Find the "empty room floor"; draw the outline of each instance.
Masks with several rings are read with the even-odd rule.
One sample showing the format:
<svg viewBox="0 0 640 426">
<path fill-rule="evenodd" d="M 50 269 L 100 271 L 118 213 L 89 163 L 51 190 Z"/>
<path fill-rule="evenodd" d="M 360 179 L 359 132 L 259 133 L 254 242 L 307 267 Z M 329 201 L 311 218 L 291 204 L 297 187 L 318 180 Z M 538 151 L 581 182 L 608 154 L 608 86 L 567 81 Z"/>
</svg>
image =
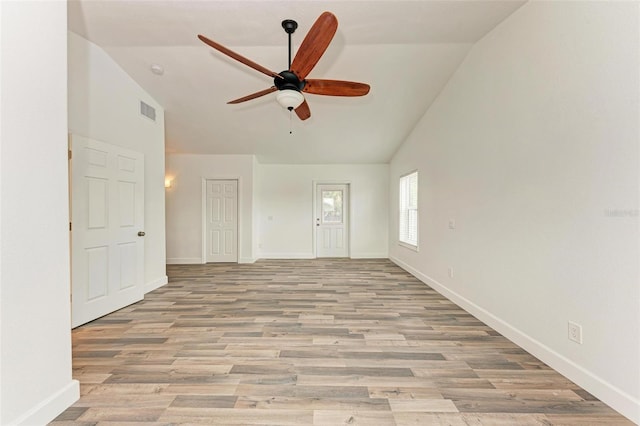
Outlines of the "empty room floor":
<svg viewBox="0 0 640 426">
<path fill-rule="evenodd" d="M 146 295 L 144 300 L 73 330 L 73 376 L 81 382 L 81 399 L 59 416 L 51 425 L 157 425 L 180 424 L 252 425 L 630 425 L 634 424 L 388 260 L 319 259 L 315 260 L 266 260 L 251 264 L 168 265 L 169 284 Z"/>
</svg>

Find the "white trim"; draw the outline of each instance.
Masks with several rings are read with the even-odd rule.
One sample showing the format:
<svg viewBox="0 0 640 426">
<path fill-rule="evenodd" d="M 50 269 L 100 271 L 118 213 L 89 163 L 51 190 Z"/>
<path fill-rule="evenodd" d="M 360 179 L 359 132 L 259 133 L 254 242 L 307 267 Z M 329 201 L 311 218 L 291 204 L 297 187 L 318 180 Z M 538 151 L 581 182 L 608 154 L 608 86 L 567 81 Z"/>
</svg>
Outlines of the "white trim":
<svg viewBox="0 0 640 426">
<path fill-rule="evenodd" d="M 386 252 L 382 253 L 370 252 L 357 252 L 351 254 L 351 258 L 354 259 L 387 259 L 388 257 L 388 253 Z"/>
<path fill-rule="evenodd" d="M 423 273 L 394 257 L 389 257 L 390 260 L 468 312 L 494 329 L 513 342 L 544 362 L 557 371 L 598 398 L 603 402 L 634 422 L 640 425 L 640 401 L 559 353 L 533 338 L 461 295 Z"/>
<path fill-rule="evenodd" d="M 238 263 L 241 264 L 251 264 L 255 263 L 258 259 L 254 258 L 239 258 Z"/>
<path fill-rule="evenodd" d="M 203 263 L 201 258 L 167 258 L 166 260 L 166 264 L 201 264 Z"/>
<path fill-rule="evenodd" d="M 167 284 L 168 282 L 168 278 L 165 274 L 165 276 L 159 278 L 151 281 L 147 283 L 145 283 L 144 290 L 145 294 L 150 292 Z"/>
<path fill-rule="evenodd" d="M 419 252 L 419 250 L 418 246 L 414 245 L 398 240 L 397 245 L 413 251 L 415 252 Z"/>
<path fill-rule="evenodd" d="M 223 176 L 202 176 L 202 208 L 201 235 L 202 241 L 200 264 L 206 264 L 206 210 L 206 185 L 208 180 L 233 180 L 237 181 L 237 233 L 236 237 L 237 251 L 237 263 L 240 263 L 240 257 L 242 246 L 242 183 L 242 177 L 237 175 L 231 176 L 221 175 Z"/>
<path fill-rule="evenodd" d="M 260 253 L 260 259 L 316 259 L 315 253 Z"/>
<path fill-rule="evenodd" d="M 50 422 L 80 398 L 80 386 L 78 380 L 71 380 L 68 384 L 44 400 L 27 412 L 9 424 L 10 426 L 19 425 L 44 425 Z"/>
</svg>

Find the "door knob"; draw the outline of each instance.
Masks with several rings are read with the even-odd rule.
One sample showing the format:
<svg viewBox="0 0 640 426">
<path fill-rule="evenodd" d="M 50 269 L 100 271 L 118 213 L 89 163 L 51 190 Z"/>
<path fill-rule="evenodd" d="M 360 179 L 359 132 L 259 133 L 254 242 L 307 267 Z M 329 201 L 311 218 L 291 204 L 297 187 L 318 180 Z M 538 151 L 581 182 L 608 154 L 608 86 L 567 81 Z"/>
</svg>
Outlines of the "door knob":
<svg viewBox="0 0 640 426">
<path fill-rule="evenodd" d="M 141 237 L 145 236 L 145 232 L 143 231 L 139 231 L 137 235 Z"/>
</svg>

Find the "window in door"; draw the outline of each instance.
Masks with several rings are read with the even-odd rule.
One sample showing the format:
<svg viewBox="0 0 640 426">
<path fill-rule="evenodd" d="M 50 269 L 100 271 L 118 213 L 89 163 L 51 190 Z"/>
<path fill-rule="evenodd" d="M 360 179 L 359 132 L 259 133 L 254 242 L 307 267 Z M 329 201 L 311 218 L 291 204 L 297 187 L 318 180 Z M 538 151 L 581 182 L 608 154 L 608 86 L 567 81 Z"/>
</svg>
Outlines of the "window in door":
<svg viewBox="0 0 640 426">
<path fill-rule="evenodd" d="M 322 223 L 333 224 L 340 224 L 343 220 L 343 192 L 340 190 L 322 190 Z"/>
<path fill-rule="evenodd" d="M 418 172 L 416 171 L 400 177 L 399 188 L 399 241 L 401 245 L 417 250 L 418 248 Z"/>
</svg>

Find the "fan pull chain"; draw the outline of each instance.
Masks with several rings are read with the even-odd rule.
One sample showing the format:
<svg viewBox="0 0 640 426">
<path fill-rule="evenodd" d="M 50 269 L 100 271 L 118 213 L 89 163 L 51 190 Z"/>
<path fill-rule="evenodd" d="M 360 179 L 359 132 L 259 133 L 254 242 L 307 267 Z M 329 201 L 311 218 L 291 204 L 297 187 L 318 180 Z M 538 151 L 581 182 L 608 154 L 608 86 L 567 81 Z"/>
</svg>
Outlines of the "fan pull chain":
<svg viewBox="0 0 640 426">
<path fill-rule="evenodd" d="M 290 132 L 288 133 L 292 134 L 292 109 L 289 109 L 290 117 L 289 115 L 290 121 L 289 119 L 290 123 L 289 123 L 290 125 Z"/>
</svg>

